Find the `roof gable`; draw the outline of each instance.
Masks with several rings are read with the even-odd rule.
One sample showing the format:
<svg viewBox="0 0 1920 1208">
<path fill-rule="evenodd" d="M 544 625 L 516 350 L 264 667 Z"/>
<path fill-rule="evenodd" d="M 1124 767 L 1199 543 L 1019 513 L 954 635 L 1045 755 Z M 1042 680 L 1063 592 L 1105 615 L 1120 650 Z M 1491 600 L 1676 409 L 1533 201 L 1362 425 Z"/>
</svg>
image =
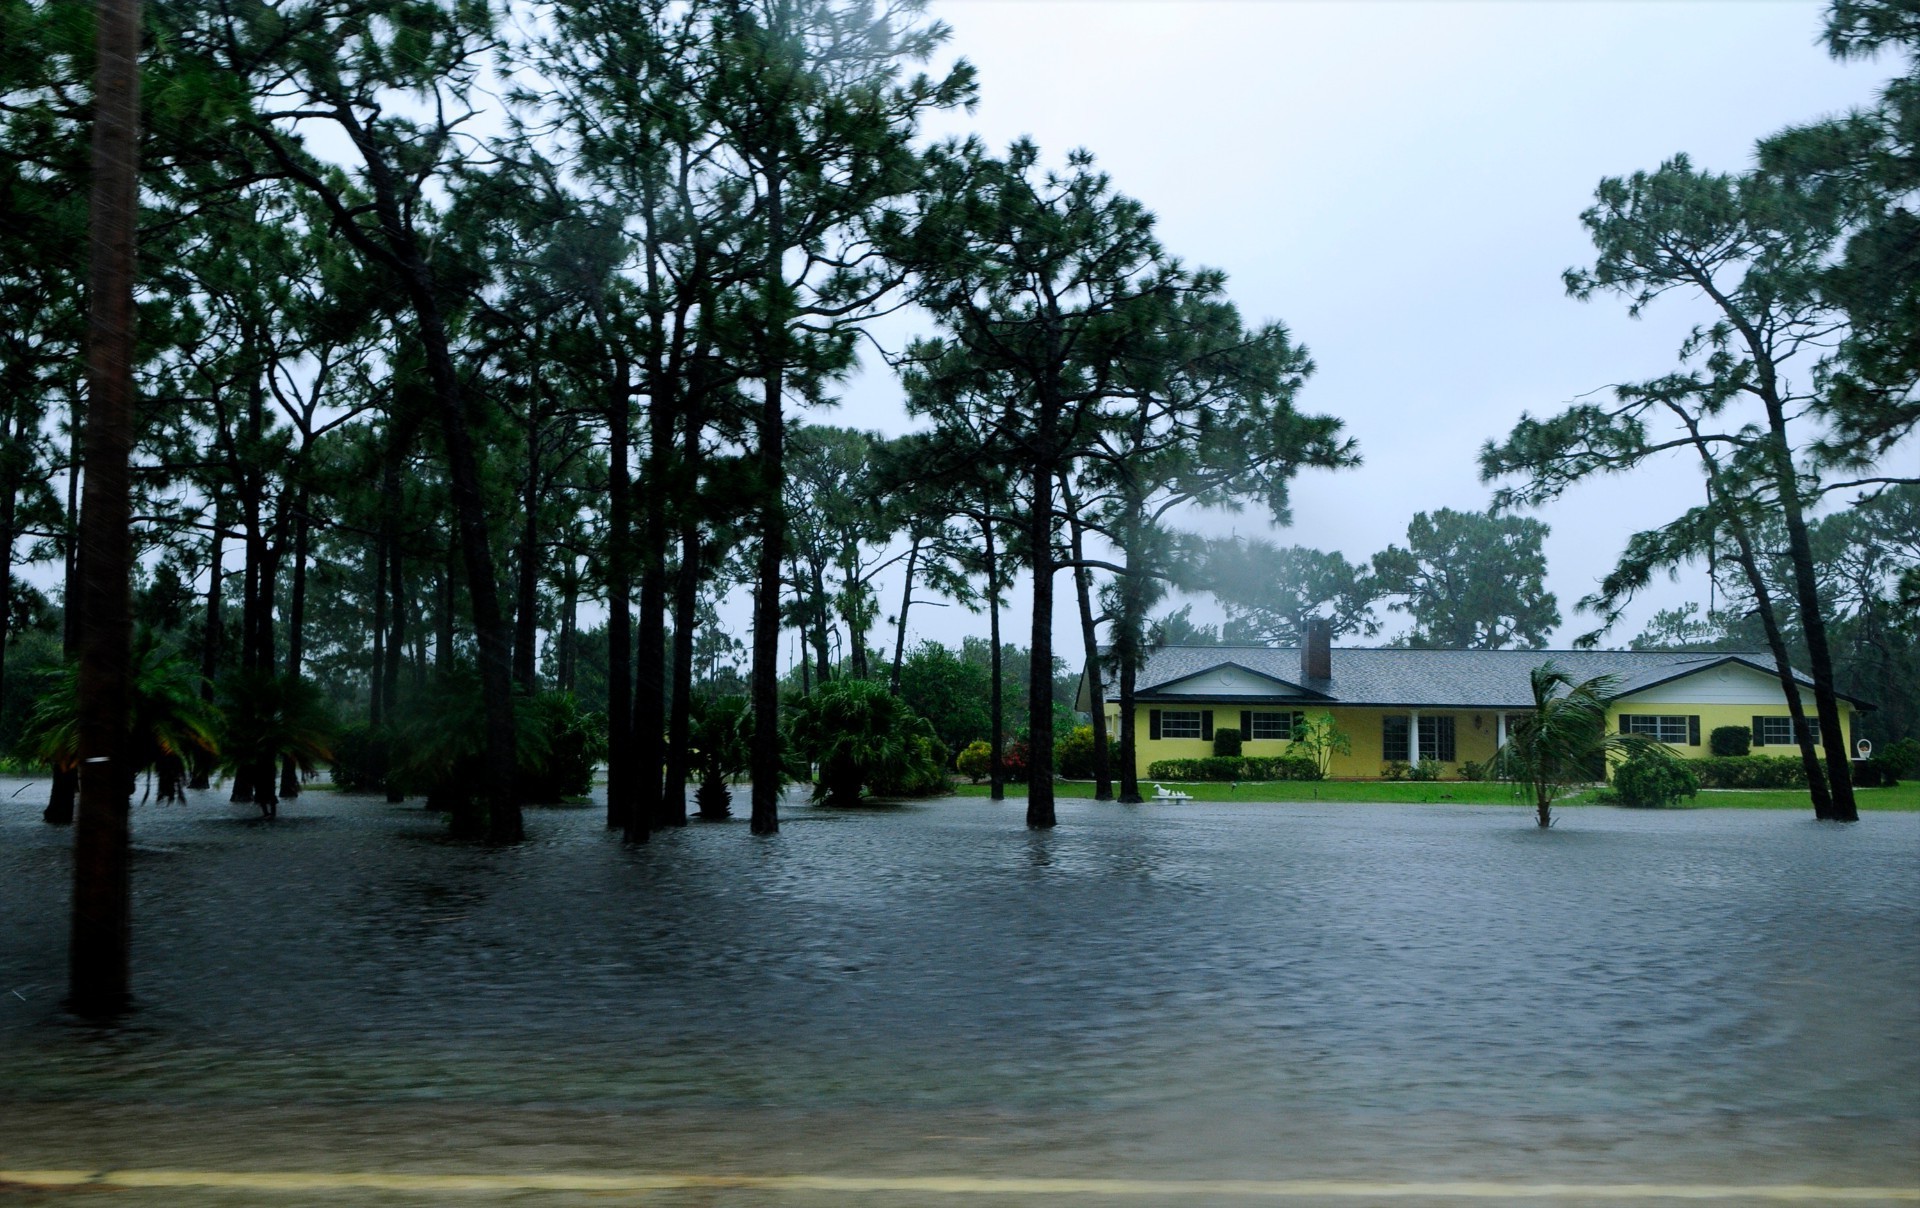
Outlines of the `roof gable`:
<svg viewBox="0 0 1920 1208">
<path fill-rule="evenodd" d="M 1255 669 L 1235 660 L 1226 660 L 1173 679 L 1157 683 L 1150 691 L 1153 697 L 1166 696 L 1243 696 L 1320 699 L 1322 695 L 1269 672 Z"/>
</svg>

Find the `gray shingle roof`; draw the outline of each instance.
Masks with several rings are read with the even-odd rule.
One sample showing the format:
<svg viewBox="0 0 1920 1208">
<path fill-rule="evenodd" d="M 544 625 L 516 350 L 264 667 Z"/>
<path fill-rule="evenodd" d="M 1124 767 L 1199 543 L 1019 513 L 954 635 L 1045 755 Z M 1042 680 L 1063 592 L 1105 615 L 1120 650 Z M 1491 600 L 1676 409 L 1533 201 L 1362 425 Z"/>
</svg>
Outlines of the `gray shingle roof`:
<svg viewBox="0 0 1920 1208">
<path fill-rule="evenodd" d="M 1727 661 L 1735 661 L 1773 675 L 1772 656 L 1763 653 L 1554 650 L 1422 650 L 1399 648 L 1332 648 L 1330 679 L 1309 682 L 1302 677 L 1300 649 L 1244 646 L 1200 647 L 1165 647 L 1153 653 L 1136 677 L 1136 695 L 1140 700 L 1167 699 L 1169 686 L 1228 664 L 1293 685 L 1330 703 L 1441 708 L 1522 708 L 1532 705 L 1530 672 L 1548 660 L 1565 669 L 1579 682 L 1606 674 L 1620 677 L 1618 696 Z M 1249 699 L 1245 694 L 1222 693 L 1217 699 Z M 1118 691 L 1108 671 L 1107 695 Z M 1208 699 L 1189 694 L 1180 699 Z"/>
</svg>

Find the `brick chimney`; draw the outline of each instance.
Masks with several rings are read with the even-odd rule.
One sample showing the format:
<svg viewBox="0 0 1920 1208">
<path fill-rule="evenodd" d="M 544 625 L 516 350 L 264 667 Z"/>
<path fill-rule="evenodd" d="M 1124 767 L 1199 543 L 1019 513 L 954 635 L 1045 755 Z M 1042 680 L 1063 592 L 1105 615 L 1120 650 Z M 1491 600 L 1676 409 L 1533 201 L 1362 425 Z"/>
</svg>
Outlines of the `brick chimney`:
<svg viewBox="0 0 1920 1208">
<path fill-rule="evenodd" d="M 1323 619 L 1313 618 L 1306 622 L 1301 650 L 1301 672 L 1305 681 L 1323 681 L 1331 678 L 1331 625 Z"/>
</svg>

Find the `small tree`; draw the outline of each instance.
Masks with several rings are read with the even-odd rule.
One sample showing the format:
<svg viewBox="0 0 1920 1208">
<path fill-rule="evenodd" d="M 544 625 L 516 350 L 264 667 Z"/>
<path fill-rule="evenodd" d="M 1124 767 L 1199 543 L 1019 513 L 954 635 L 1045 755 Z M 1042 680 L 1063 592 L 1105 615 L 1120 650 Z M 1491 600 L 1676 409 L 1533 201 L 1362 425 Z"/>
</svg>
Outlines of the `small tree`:
<svg viewBox="0 0 1920 1208">
<path fill-rule="evenodd" d="M 849 678 L 826 683 L 811 696 L 796 700 L 789 734 L 795 751 L 820 768 L 814 796 L 829 805 L 857 804 L 863 784 L 918 784 L 944 773 L 944 767 L 923 768 L 930 759 L 944 764 L 944 748 L 940 748 L 929 724 L 916 715 L 881 683 Z"/>
<path fill-rule="evenodd" d="M 1286 752 L 1288 756 L 1301 756 L 1312 760 L 1323 780 L 1329 776 L 1333 755 L 1351 755 L 1352 747 L 1350 736 L 1339 727 L 1331 712 L 1304 718 L 1293 730 L 1292 739 Z"/>
<path fill-rule="evenodd" d="M 1552 826 L 1551 804 L 1555 796 L 1571 786 L 1593 781 L 1609 752 L 1616 750 L 1634 751 L 1659 745 L 1640 735 L 1608 734 L 1605 723 L 1608 699 L 1619 679 L 1606 675 L 1576 683 L 1571 674 L 1550 661 L 1533 669 L 1530 676 L 1533 706 L 1510 730 L 1508 741 L 1498 752 L 1497 763 L 1502 777 L 1513 781 L 1533 797 L 1539 827 Z"/>
<path fill-rule="evenodd" d="M 695 766 L 701 779 L 695 796 L 700 818 L 720 821 L 731 816 L 731 797 L 730 780 L 746 770 L 749 758 L 748 730 L 751 724 L 745 696 L 730 695 L 717 698 L 695 697 L 691 703 L 691 737 Z"/>
<path fill-rule="evenodd" d="M 977 740 L 969 745 L 961 752 L 956 761 L 957 770 L 968 777 L 970 782 L 977 784 L 991 769 L 992 750 L 991 744 L 984 740 Z"/>
</svg>

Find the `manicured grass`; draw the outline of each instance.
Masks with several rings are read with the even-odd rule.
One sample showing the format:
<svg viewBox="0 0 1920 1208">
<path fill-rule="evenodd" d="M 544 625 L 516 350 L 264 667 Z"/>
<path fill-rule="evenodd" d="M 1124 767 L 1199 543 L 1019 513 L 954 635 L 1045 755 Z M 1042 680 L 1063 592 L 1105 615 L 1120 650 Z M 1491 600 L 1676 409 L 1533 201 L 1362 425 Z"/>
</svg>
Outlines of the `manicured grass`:
<svg viewBox="0 0 1920 1208">
<path fill-rule="evenodd" d="M 1681 808 L 1724 808 L 1802 810 L 1812 814 L 1811 796 L 1803 789 L 1788 790 L 1704 790 L 1693 800 L 1681 803 Z M 1856 804 L 1861 811 L 1920 811 L 1920 781 L 1909 781 L 1892 788 L 1859 788 L 1855 790 Z"/>
<path fill-rule="evenodd" d="M 1425 803 L 1499 805 L 1530 807 L 1531 802 L 1518 796 L 1511 785 L 1495 782 L 1282 781 L 1270 782 L 1163 784 L 1190 794 L 1194 800 L 1279 803 L 1320 801 L 1360 803 L 1421 804 Z M 1721 808 L 1803 810 L 1811 814 L 1811 800 L 1806 790 L 1708 790 L 1679 808 Z M 1892 788 L 1856 789 L 1856 800 L 1861 811 L 1920 811 L 1920 780 Z M 1091 781 L 1065 781 L 1056 783 L 1056 797 L 1089 799 L 1094 795 Z M 987 798 L 989 790 L 985 783 L 957 786 L 955 796 Z M 1594 794 L 1590 790 L 1562 800 L 1561 805 L 1593 804 Z M 1025 784 L 1008 784 L 1008 798 L 1025 798 Z M 1152 804 L 1153 782 L 1142 781 L 1142 795 Z"/>
<path fill-rule="evenodd" d="M 1431 803 L 1460 803 L 1502 805 L 1524 805 L 1509 785 L 1489 782 L 1442 781 L 1429 782 L 1283 781 L 1267 782 L 1163 784 L 1170 790 L 1184 791 L 1197 801 L 1275 802 L 1362 802 L 1408 804 Z M 1088 781 L 1063 781 L 1055 784 L 1057 798 L 1093 798 L 1093 783 Z M 958 786 L 954 795 L 966 797 L 987 797 L 990 789 L 984 784 Z M 1025 784 L 1008 784 L 1007 797 L 1024 798 L 1028 790 Z M 1155 781 L 1141 781 L 1142 796 L 1151 804 Z"/>
</svg>

